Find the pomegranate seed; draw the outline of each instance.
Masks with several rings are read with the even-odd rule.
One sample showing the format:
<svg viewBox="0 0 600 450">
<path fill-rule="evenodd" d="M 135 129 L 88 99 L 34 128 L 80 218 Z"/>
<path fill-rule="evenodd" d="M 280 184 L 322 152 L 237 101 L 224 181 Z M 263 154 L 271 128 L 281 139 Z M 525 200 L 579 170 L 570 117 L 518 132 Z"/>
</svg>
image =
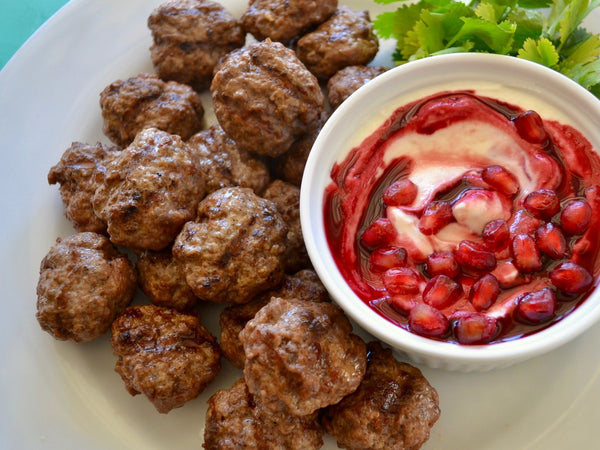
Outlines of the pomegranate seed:
<svg viewBox="0 0 600 450">
<path fill-rule="evenodd" d="M 430 280 L 425 287 L 423 293 L 423 301 L 427 304 L 436 308 L 441 309 L 449 306 L 457 300 L 461 293 L 461 289 L 460 285 L 446 275 L 437 275 Z"/>
<path fill-rule="evenodd" d="M 389 305 L 397 312 L 403 315 L 408 315 L 414 306 L 418 303 L 413 295 L 397 295 L 386 299 Z"/>
<path fill-rule="evenodd" d="M 487 223 L 482 232 L 482 238 L 486 248 L 492 251 L 497 251 L 507 246 L 510 238 L 510 231 L 507 222 L 503 219 L 497 219 Z"/>
<path fill-rule="evenodd" d="M 393 295 L 414 294 L 419 292 L 419 283 L 421 279 L 420 275 L 413 269 L 405 267 L 388 269 L 383 275 L 383 282 L 385 287 L 390 294 Z"/>
<path fill-rule="evenodd" d="M 500 292 L 500 286 L 498 281 L 494 275 L 491 274 L 487 274 L 477 280 L 471 289 L 469 295 L 469 300 L 477 311 L 481 311 L 490 307 L 497 299 Z"/>
<path fill-rule="evenodd" d="M 379 248 L 373 251 L 369 257 L 369 261 L 373 269 L 379 271 L 384 271 L 395 267 L 404 266 L 407 260 L 407 254 L 405 249 L 401 247 L 386 247 L 382 248 Z"/>
<path fill-rule="evenodd" d="M 464 268 L 479 272 L 490 272 L 496 267 L 496 258 L 494 253 L 483 249 L 479 247 L 479 244 L 471 241 L 461 241 L 458 246 L 455 252 L 455 257 L 458 263 Z"/>
<path fill-rule="evenodd" d="M 566 255 L 568 249 L 566 240 L 560 228 L 552 223 L 547 223 L 538 228 L 535 233 L 535 241 L 540 251 L 554 259 L 560 259 Z"/>
<path fill-rule="evenodd" d="M 519 234 L 513 237 L 511 245 L 511 250 L 515 267 L 522 273 L 531 273 L 540 270 L 542 266 L 541 256 L 534 239 L 530 236 L 526 234 Z"/>
<path fill-rule="evenodd" d="M 482 344 L 490 342 L 497 330 L 497 322 L 495 318 L 486 315 L 482 313 L 475 312 L 463 315 L 454 323 L 454 333 L 458 342 L 465 345 Z"/>
<path fill-rule="evenodd" d="M 464 174 L 462 179 L 465 184 L 469 187 L 481 188 L 485 189 L 489 189 L 490 187 L 482 178 L 482 171 L 473 169 L 468 171 Z"/>
<path fill-rule="evenodd" d="M 512 120 L 520 137 L 528 142 L 536 144 L 544 144 L 548 139 L 548 135 L 544 127 L 543 121 L 537 112 L 529 110 L 519 115 Z"/>
<path fill-rule="evenodd" d="M 369 247 L 376 247 L 388 245 L 392 242 L 396 235 L 396 231 L 390 220 L 386 218 L 379 218 L 366 228 L 362 234 L 362 242 Z"/>
<path fill-rule="evenodd" d="M 557 304 L 556 298 L 554 292 L 549 288 L 545 288 L 538 291 L 532 292 L 519 297 L 516 310 L 517 316 L 526 322 L 535 324 L 545 322 L 551 319 L 554 315 Z"/>
<path fill-rule="evenodd" d="M 408 179 L 402 179 L 394 182 L 387 188 L 383 194 L 383 200 L 387 206 L 403 206 L 412 204 L 417 196 L 418 190 L 417 186 L 413 182 Z"/>
<path fill-rule="evenodd" d="M 579 294 L 588 290 L 593 285 L 593 278 L 589 271 L 583 267 L 571 261 L 567 261 L 562 263 L 552 270 L 550 274 L 550 278 L 553 285 L 562 291 L 569 294 Z"/>
<path fill-rule="evenodd" d="M 459 274 L 460 268 L 452 252 L 448 251 L 438 251 L 440 252 L 435 252 L 429 255 L 425 263 L 425 271 L 432 277 L 439 275 L 446 275 L 447 277 L 454 278 Z"/>
<path fill-rule="evenodd" d="M 501 166 L 493 165 L 485 168 L 482 173 L 482 178 L 486 183 L 499 192 L 509 197 L 515 196 L 519 191 L 520 187 L 517 178 L 510 172 Z"/>
<path fill-rule="evenodd" d="M 525 210 L 520 210 L 515 213 L 512 223 L 509 228 L 511 233 L 515 235 L 518 234 L 532 234 L 541 226 L 543 222 L 539 219 L 533 216 Z"/>
<path fill-rule="evenodd" d="M 507 260 L 499 263 L 492 273 L 498 281 L 501 288 L 506 289 L 525 284 L 531 282 L 531 275 L 521 274 L 515 266 L 513 261 Z"/>
<path fill-rule="evenodd" d="M 566 204 L 561 213 L 560 218 L 560 225 L 564 232 L 571 235 L 581 234 L 587 230 L 591 219 L 592 210 L 588 202 L 584 200 L 572 200 Z"/>
<path fill-rule="evenodd" d="M 409 314 L 408 321 L 409 326 L 412 331 L 417 334 L 428 337 L 440 337 L 446 334 L 450 326 L 449 320 L 447 319 L 445 315 L 435 308 L 423 303 L 417 303 L 411 310 Z"/>
<path fill-rule="evenodd" d="M 542 219 L 549 219 L 560 210 L 560 202 L 556 193 L 552 190 L 539 190 L 529 193 L 524 200 L 524 205 L 525 209 L 535 216 Z"/>
<path fill-rule="evenodd" d="M 443 201 L 433 201 L 427 205 L 418 223 L 419 230 L 426 235 L 431 235 L 435 234 L 454 219 L 450 203 Z"/>
</svg>

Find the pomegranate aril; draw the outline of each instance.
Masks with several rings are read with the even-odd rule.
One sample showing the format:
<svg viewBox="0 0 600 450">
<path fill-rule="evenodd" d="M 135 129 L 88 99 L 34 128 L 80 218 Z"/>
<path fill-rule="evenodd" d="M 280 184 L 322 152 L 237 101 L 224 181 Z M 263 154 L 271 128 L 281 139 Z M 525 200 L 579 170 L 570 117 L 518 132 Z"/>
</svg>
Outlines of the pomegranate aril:
<svg viewBox="0 0 600 450">
<path fill-rule="evenodd" d="M 514 235 L 519 234 L 532 234 L 541 226 L 543 222 L 539 219 L 535 217 L 525 210 L 522 209 L 516 212 L 512 221 L 509 228 L 510 232 Z"/>
<path fill-rule="evenodd" d="M 568 251 L 568 245 L 563 233 L 560 228 L 552 223 L 547 223 L 536 230 L 535 235 L 535 240 L 539 250 L 553 259 L 560 259 L 566 255 Z"/>
<path fill-rule="evenodd" d="M 431 235 L 435 234 L 444 227 L 454 220 L 450 203 L 443 201 L 433 201 L 428 204 L 419 220 L 418 227 L 421 232 L 426 235 Z"/>
<path fill-rule="evenodd" d="M 497 329 L 497 323 L 496 319 L 485 314 L 476 312 L 462 315 L 454 324 L 454 334 L 458 342 L 465 345 L 484 344 L 490 342 L 496 333 Z"/>
<path fill-rule="evenodd" d="M 477 311 L 481 311 L 490 307 L 498 298 L 500 291 L 500 286 L 498 281 L 494 275 L 490 274 L 487 274 L 477 280 L 471 289 L 469 295 L 469 299 L 473 306 Z"/>
<path fill-rule="evenodd" d="M 468 171 L 464 174 L 462 179 L 463 183 L 469 187 L 481 188 L 485 189 L 489 189 L 491 187 L 483 180 L 482 175 L 482 170 L 477 170 L 473 169 Z"/>
<path fill-rule="evenodd" d="M 417 186 L 413 182 L 408 179 L 402 179 L 394 182 L 387 188 L 383 194 L 383 200 L 387 206 L 404 206 L 412 204 L 417 196 L 418 190 Z"/>
<path fill-rule="evenodd" d="M 438 251 L 429 255 L 425 263 L 425 271 L 432 277 L 439 275 L 446 275 L 447 277 L 454 278 L 460 273 L 460 268 L 452 252 L 448 251 Z"/>
<path fill-rule="evenodd" d="M 449 306 L 457 300 L 461 293 L 461 286 L 452 279 L 445 275 L 437 275 L 430 280 L 425 287 L 423 293 L 423 300 L 425 303 L 438 309 L 442 309 Z"/>
<path fill-rule="evenodd" d="M 554 292 L 549 288 L 545 288 L 540 290 L 523 295 L 517 300 L 517 306 L 516 311 L 517 317 L 526 322 L 534 324 L 546 322 L 554 316 L 557 304 L 556 298 Z"/>
<path fill-rule="evenodd" d="M 491 187 L 497 191 L 509 197 L 515 196 L 519 191 L 520 187 L 517 178 L 502 166 L 494 165 L 485 168 L 482 173 L 482 179 Z"/>
<path fill-rule="evenodd" d="M 450 325 L 449 321 L 443 313 L 433 307 L 423 303 L 417 303 L 410 311 L 408 319 L 409 328 L 415 333 L 427 337 L 442 337 L 448 332 Z"/>
<path fill-rule="evenodd" d="M 500 250 L 508 245 L 510 238 L 510 231 L 507 222 L 503 219 L 498 219 L 488 222 L 484 228 L 482 234 L 482 239 L 485 245 L 489 250 L 494 251 Z"/>
<path fill-rule="evenodd" d="M 366 246 L 374 248 L 377 247 L 390 245 L 396 236 L 396 231 L 390 220 L 386 218 L 379 218 L 363 231 L 361 238 L 363 242 Z"/>
<path fill-rule="evenodd" d="M 401 267 L 397 268 L 393 268 L 386 271 L 383 275 L 383 282 L 386 289 L 390 295 L 414 294 L 419 292 L 419 284 L 421 280 L 421 276 L 413 269 L 406 267 Z"/>
<path fill-rule="evenodd" d="M 529 142 L 535 144 L 544 144 L 548 139 L 548 134 L 544 127 L 543 121 L 537 112 L 529 110 L 522 113 L 513 119 L 514 124 L 520 137 Z"/>
<path fill-rule="evenodd" d="M 586 231 L 589 226 L 592 213 L 591 207 L 587 201 L 578 199 L 576 200 L 572 200 L 566 204 L 561 213 L 560 218 L 560 225 L 564 232 L 571 235 L 581 234 Z"/>
<path fill-rule="evenodd" d="M 501 288 L 506 289 L 525 284 L 531 282 L 531 275 L 521 274 L 515 266 L 513 261 L 507 260 L 499 263 L 492 273 L 498 281 Z"/>
<path fill-rule="evenodd" d="M 414 306 L 419 303 L 416 299 L 414 295 L 397 295 L 387 298 L 387 303 L 397 312 L 403 315 L 408 315 Z"/>
<path fill-rule="evenodd" d="M 369 261 L 373 269 L 377 271 L 384 271 L 396 267 L 405 266 L 407 259 L 407 254 L 405 249 L 401 247 L 393 247 L 384 247 L 374 250 L 369 257 Z"/>
<path fill-rule="evenodd" d="M 560 201 L 556 193 L 552 190 L 539 190 L 529 193 L 524 200 L 524 206 L 526 210 L 535 216 L 542 219 L 549 219 L 560 210 Z"/>
<path fill-rule="evenodd" d="M 571 261 L 566 261 L 554 268 L 550 273 L 550 279 L 553 285 L 562 291 L 569 294 L 578 294 L 586 292 L 593 285 L 593 278 L 589 271 L 583 267 Z"/>
<path fill-rule="evenodd" d="M 480 248 L 479 244 L 471 241 L 461 241 L 458 245 L 455 251 L 455 257 L 457 261 L 463 268 L 477 272 L 490 272 L 496 267 L 496 258 L 494 253 Z"/>
<path fill-rule="evenodd" d="M 542 265 L 541 255 L 534 239 L 530 236 L 526 234 L 520 234 L 513 237 L 511 244 L 511 252 L 513 256 L 513 262 L 518 270 L 523 273 L 531 273 L 541 269 Z"/>
</svg>

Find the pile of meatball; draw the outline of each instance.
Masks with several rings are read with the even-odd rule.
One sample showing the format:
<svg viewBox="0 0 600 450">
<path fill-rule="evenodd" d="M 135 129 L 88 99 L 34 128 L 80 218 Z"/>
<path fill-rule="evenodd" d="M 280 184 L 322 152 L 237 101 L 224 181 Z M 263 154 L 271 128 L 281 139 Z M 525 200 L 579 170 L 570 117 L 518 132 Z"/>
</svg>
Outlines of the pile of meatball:
<svg viewBox="0 0 600 450">
<path fill-rule="evenodd" d="M 41 262 L 36 316 L 42 329 L 58 339 L 84 344 L 110 332 L 110 343 L 117 360 L 115 368 L 130 395 L 144 394 L 160 413 L 166 413 L 196 398 L 219 374 L 222 356 L 240 370 L 240 378 L 230 389 L 218 391 L 210 398 L 205 420 L 204 449 L 267 448 L 306 449 L 322 447 L 324 432 L 332 435 L 343 449 L 417 449 L 426 441 L 440 413 L 438 395 L 418 369 L 396 360 L 391 351 L 374 342 L 365 343 L 353 330 L 342 310 L 333 304 L 310 264 L 303 242 L 298 209 L 302 171 L 312 144 L 329 113 L 355 90 L 386 69 L 369 65 L 379 49 L 367 11 L 355 11 L 332 0 L 319 1 L 251 0 L 241 19 L 234 18 L 222 5 L 209 0 L 170 0 L 156 8 L 147 20 L 154 42 L 150 50 L 156 74 L 144 73 L 111 83 L 100 93 L 100 107 L 109 144 L 74 142 L 49 171 L 48 183 L 59 185 L 66 216 L 76 230 L 70 237 L 59 238 Z M 202 305 L 209 302 L 222 304 L 219 340 L 202 323 Z M 200 92 L 209 88 L 217 123 L 206 128 Z"/>
</svg>

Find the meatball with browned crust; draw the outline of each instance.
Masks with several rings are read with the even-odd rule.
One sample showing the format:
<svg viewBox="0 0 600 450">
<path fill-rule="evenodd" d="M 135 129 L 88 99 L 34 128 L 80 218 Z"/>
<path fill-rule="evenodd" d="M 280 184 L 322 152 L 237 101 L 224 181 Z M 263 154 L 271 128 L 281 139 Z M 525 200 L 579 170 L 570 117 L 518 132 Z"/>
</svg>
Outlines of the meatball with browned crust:
<svg viewBox="0 0 600 450">
<path fill-rule="evenodd" d="M 357 66 L 351 66 L 343 68 L 330 78 L 327 84 L 326 91 L 327 97 L 330 105 L 334 110 L 353 93 L 365 84 L 386 71 L 386 68 L 379 66 L 369 66 L 359 65 Z"/>
<path fill-rule="evenodd" d="M 172 242 L 186 222 L 194 218 L 198 203 L 205 195 L 205 180 L 199 164 L 196 152 L 178 136 L 151 127 L 139 133 L 133 143 L 121 152 L 107 167 L 104 181 L 95 193 L 93 201 L 94 210 L 99 217 L 107 223 L 107 230 L 111 240 L 117 244 L 136 249 L 162 250 Z"/>
<path fill-rule="evenodd" d="M 201 323 L 197 314 L 180 312 L 172 309 L 151 305 L 128 307 L 114 322 L 111 329 L 111 343 L 113 351 L 118 358 L 114 369 L 124 381 L 126 389 L 131 395 L 144 394 L 160 413 L 167 413 L 171 410 L 182 406 L 199 395 L 216 376 L 220 370 L 220 352 L 215 339 Z"/>
<path fill-rule="evenodd" d="M 233 52 L 222 59 L 215 69 L 215 73 L 211 87 L 215 115 L 220 125 L 239 147 L 256 154 L 272 157 L 276 157 L 286 152 L 297 138 L 318 128 L 325 103 L 323 93 L 317 80 L 298 59 L 295 53 L 280 43 L 267 40 L 254 43 Z"/>
<path fill-rule="evenodd" d="M 107 146 L 99 142 L 93 145 L 78 142 L 74 142 L 63 154 L 59 162 L 51 168 L 48 174 L 48 184 L 60 184 L 60 193 L 65 209 L 65 215 L 77 231 L 88 231 L 100 233 L 106 233 L 106 224 L 94 212 L 92 202 L 94 194 L 98 186 L 103 182 L 106 166 L 119 152 L 120 148 L 113 146 Z"/>
<path fill-rule="evenodd" d="M 185 140 L 201 129 L 204 111 L 200 96 L 189 86 L 172 81 L 166 82 L 151 74 L 143 73 L 125 80 L 118 80 L 106 87 L 100 94 L 100 104 L 104 121 L 103 130 L 106 136 L 116 144 L 124 147 L 130 144 L 139 132 L 145 128 L 154 127 L 172 134 L 177 134 Z"/>
<path fill-rule="evenodd" d="M 263 40 L 269 38 L 274 41 L 278 41 L 287 44 L 303 31 L 327 20 L 336 9 L 338 4 L 338 0 L 250 0 L 248 8 L 243 15 L 241 19 L 244 29 L 251 34 L 258 40 Z"/>
<path fill-rule="evenodd" d="M 322 415 L 322 422 L 327 432 L 337 439 L 338 447 L 357 450 L 368 449 L 415 450 L 419 448 L 429 439 L 430 430 L 438 419 L 440 414 L 438 394 L 418 369 L 408 364 L 396 361 L 390 349 L 384 349 L 379 342 L 370 342 L 368 346 L 368 364 L 364 379 L 357 391 L 346 397 L 339 403 L 325 409 Z"/>
<path fill-rule="evenodd" d="M 124 310 L 131 301 L 137 287 L 135 269 L 127 257 L 118 252 L 111 242 L 105 236 L 91 232 L 81 232 L 57 241 L 41 262 L 39 281 L 37 287 L 37 312 L 36 317 L 42 329 L 60 340 L 69 340 L 79 343 L 88 342 L 103 335 L 110 327 L 115 317 Z"/>
<path fill-rule="evenodd" d="M 317 419 L 317 412 L 306 416 L 294 416 L 282 414 L 273 414 L 266 411 L 255 400 L 249 391 L 243 378 L 236 381 L 230 389 L 217 391 L 209 400 L 205 423 L 203 448 L 207 450 L 232 450 L 252 448 L 257 449 L 305 450 L 320 448 L 323 444 L 322 437 L 323 433 Z"/>
<path fill-rule="evenodd" d="M 265 163 L 237 146 L 236 142 L 227 135 L 218 124 L 200 132 L 189 138 L 188 143 L 199 153 L 201 168 L 206 175 L 207 183 L 207 189 L 209 193 L 224 187 L 237 186 L 250 188 L 257 194 L 261 194 L 270 181 L 269 171 Z"/>
<path fill-rule="evenodd" d="M 298 40 L 296 50 L 297 55 L 310 71 L 320 79 L 326 80 L 345 67 L 355 65 L 363 65 L 369 63 L 377 54 L 379 47 L 379 41 L 375 34 L 368 10 L 355 11 L 346 6 L 340 6 L 327 21 L 322 24 L 315 30 L 305 35 Z"/>
<path fill-rule="evenodd" d="M 197 219 L 186 223 L 176 240 L 173 249 L 174 258 L 183 268 L 187 283 L 200 299 L 220 303 L 246 303 L 258 294 L 279 285 L 283 275 L 283 255 L 286 249 L 286 239 L 288 228 L 273 202 L 257 196 L 250 188 L 231 187 L 218 190 L 208 195 L 198 206 Z"/>
<path fill-rule="evenodd" d="M 309 302 L 293 299 L 272 298 L 246 325 L 239 335 L 246 355 L 244 374 L 249 390 L 268 411 L 302 416 L 337 402 L 357 389 L 363 377 L 366 366 L 366 347 L 364 342 L 352 332 L 352 326 L 340 308 L 329 302 Z"/>
<path fill-rule="evenodd" d="M 207 0 L 169 0 L 154 10 L 148 18 L 148 26 L 152 33 L 153 43 L 151 50 L 152 62 L 160 78 L 175 81 L 189 85 L 199 91 L 209 86 L 214 68 L 220 59 L 228 53 L 244 45 L 246 34 L 241 25 L 220 3 Z"/>
</svg>

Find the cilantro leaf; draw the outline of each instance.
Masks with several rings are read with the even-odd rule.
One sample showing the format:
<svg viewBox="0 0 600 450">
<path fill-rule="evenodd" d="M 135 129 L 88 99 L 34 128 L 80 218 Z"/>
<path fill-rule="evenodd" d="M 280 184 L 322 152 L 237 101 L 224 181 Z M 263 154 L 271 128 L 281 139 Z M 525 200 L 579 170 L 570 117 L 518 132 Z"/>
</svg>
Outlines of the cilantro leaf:
<svg viewBox="0 0 600 450">
<path fill-rule="evenodd" d="M 529 37 L 524 43 L 522 49 L 519 50 L 518 55 L 519 58 L 525 59 L 542 64 L 549 67 L 555 66 L 559 60 L 559 55 L 553 43 L 548 38 L 540 38 L 539 40 L 535 40 Z"/>
</svg>

